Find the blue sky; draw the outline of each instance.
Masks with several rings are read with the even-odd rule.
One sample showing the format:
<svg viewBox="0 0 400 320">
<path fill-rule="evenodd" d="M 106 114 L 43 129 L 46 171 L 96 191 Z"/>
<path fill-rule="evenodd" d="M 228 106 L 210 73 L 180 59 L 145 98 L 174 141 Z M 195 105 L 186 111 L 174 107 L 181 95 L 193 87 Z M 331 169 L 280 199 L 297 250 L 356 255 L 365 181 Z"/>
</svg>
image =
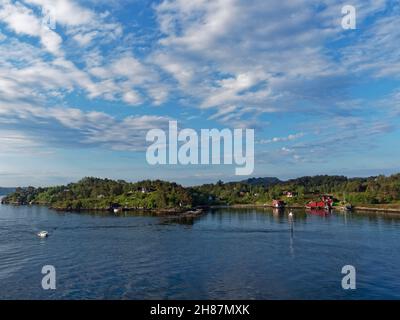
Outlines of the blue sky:
<svg viewBox="0 0 400 320">
<path fill-rule="evenodd" d="M 146 132 L 153 128 L 165 128 L 170 120 L 177 120 L 181 128 L 255 128 L 255 176 L 276 176 L 283 179 L 305 175 L 324 174 L 342 174 L 350 176 L 361 176 L 399 172 L 400 58 L 400 7 L 398 1 L 372 0 L 339 1 L 327 0 L 212 0 L 168 0 L 150 1 L 128 0 L 22 0 L 18 1 L 0 0 L 0 186 L 33 185 L 52 185 L 75 181 L 85 176 L 109 177 L 134 181 L 147 178 L 172 180 L 188 185 L 221 180 L 225 181 L 243 179 L 234 175 L 234 165 L 212 166 L 150 166 L 145 162 Z M 357 9 L 357 29 L 345 31 L 341 25 L 341 7 L 350 4 Z M 55 30 L 42 27 L 43 15 L 48 10 L 56 23 Z"/>
</svg>

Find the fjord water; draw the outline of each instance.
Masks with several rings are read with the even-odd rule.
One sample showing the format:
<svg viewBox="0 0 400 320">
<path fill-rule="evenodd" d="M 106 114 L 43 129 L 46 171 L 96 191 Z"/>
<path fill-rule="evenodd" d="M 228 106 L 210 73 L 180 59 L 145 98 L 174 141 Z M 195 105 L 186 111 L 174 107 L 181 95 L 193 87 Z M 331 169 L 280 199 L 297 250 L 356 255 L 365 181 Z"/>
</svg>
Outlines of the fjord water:
<svg viewBox="0 0 400 320">
<path fill-rule="evenodd" d="M 0 213 L 0 299 L 400 299 L 400 217 L 353 213 L 311 214 L 297 210 L 292 223 L 286 212 L 281 213 L 264 210 L 247 209 L 243 210 L 223 209 L 216 210 L 192 221 L 178 221 L 147 215 L 129 215 L 117 216 L 106 214 L 62 213 L 53 211 L 43 207 L 17 207 L 1 205 Z M 56 269 L 57 289 L 44 291 L 41 287 L 41 270 L 43 265 L 53 265 Z M 357 290 L 343 290 L 341 286 L 342 275 L 341 270 L 344 265 L 354 265 L 357 272 Z M 39 239 L 35 234 L 41 230 L 47 230 L 51 235 L 46 239 Z"/>
</svg>

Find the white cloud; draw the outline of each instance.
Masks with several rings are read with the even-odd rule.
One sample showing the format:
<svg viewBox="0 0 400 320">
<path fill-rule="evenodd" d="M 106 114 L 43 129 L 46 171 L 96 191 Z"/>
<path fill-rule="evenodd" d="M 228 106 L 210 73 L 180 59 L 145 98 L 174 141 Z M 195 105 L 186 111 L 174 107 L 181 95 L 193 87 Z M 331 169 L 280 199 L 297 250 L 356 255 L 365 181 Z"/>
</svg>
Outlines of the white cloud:
<svg viewBox="0 0 400 320">
<path fill-rule="evenodd" d="M 79 46 L 88 46 L 95 39 L 114 39 L 122 34 L 122 28 L 120 24 L 107 21 L 109 15 L 105 12 L 100 14 L 81 5 L 77 2 L 72 0 L 24 0 L 28 3 L 44 9 L 53 17 L 57 24 L 66 28 L 66 34 L 76 41 Z"/>
<path fill-rule="evenodd" d="M 54 16 L 56 22 L 64 25 L 75 26 L 87 24 L 91 22 L 96 19 L 96 15 L 91 11 L 81 6 L 75 2 L 71 0 L 23 0 L 27 3 L 36 5 L 46 9 L 50 14 Z"/>
<path fill-rule="evenodd" d="M 272 143 L 283 142 L 292 141 L 300 138 L 304 136 L 304 133 L 302 132 L 294 134 L 289 134 L 288 136 L 284 137 L 274 137 L 271 139 L 264 139 L 259 141 L 260 144 L 267 144 Z"/>
<path fill-rule="evenodd" d="M 365 32 L 355 39 L 353 44 L 345 48 L 341 52 L 343 59 L 343 63 L 347 69 L 353 72 L 370 72 L 376 77 L 398 77 L 400 73 L 399 48 L 397 45 L 400 39 L 400 25 L 399 16 L 393 13 L 379 19 L 369 28 Z M 400 5 L 397 5 L 397 10 L 400 9 Z"/>
<path fill-rule="evenodd" d="M 134 91 L 130 90 L 132 91 L 128 91 L 123 94 L 123 101 L 131 105 L 135 105 L 140 103 L 142 101 L 139 95 L 139 94 Z"/>
<path fill-rule="evenodd" d="M 93 31 L 94 32 L 89 32 L 84 34 L 80 34 L 80 33 L 73 35 L 72 39 L 73 38 L 80 46 L 85 46 L 89 44 L 95 37 L 97 34 L 97 32 Z"/>
<path fill-rule="evenodd" d="M 87 70 L 80 68 L 72 62 L 64 57 L 58 57 L 48 61 L 40 48 L 15 40 L 0 47 L 0 84 L 0 100 L 10 100 L 41 101 L 47 103 L 48 98 L 62 98 L 72 92 L 85 92 L 88 99 L 102 99 L 110 101 L 122 101 L 129 105 L 138 105 L 149 99 L 156 105 L 160 105 L 167 99 L 169 90 L 167 84 L 160 84 L 159 75 L 153 67 L 142 63 L 129 54 L 125 54 L 119 57 L 114 57 L 112 61 L 104 64 L 102 57 L 95 57 L 97 66 Z"/>
<path fill-rule="evenodd" d="M 0 137 L 1 153 L 30 153 L 34 150 L 39 149 L 43 147 L 39 142 L 33 139 L 25 134 L 24 133 L 12 130 L 0 130 Z"/>
<path fill-rule="evenodd" d="M 7 24 L 9 28 L 18 34 L 22 34 L 40 38 L 41 43 L 46 50 L 56 55 L 60 55 L 60 46 L 62 42 L 62 38 L 50 29 L 42 24 L 40 19 L 34 14 L 32 10 L 18 3 L 13 4 L 10 0 L 4 0 L 4 3 L 0 7 L 0 20 Z"/>
<path fill-rule="evenodd" d="M 386 9 L 388 1 L 356 1 L 352 3 L 357 7 L 359 25 L 364 27 L 357 32 L 361 48 L 363 43 L 374 55 L 362 54 L 363 50 L 353 50 L 352 42 L 344 45 L 348 50 L 345 55 L 340 55 L 341 49 L 330 48 L 326 45 L 350 36 L 341 27 L 341 4 L 334 0 L 314 1 L 303 0 L 297 1 L 276 0 L 267 2 L 252 0 L 247 1 L 233 0 L 198 1 L 164 0 L 157 7 L 157 16 L 163 36 L 160 40 L 159 50 L 153 53 L 154 61 L 178 82 L 178 88 L 186 95 L 193 99 L 192 104 L 204 108 L 215 109 L 215 119 L 225 123 L 227 115 L 224 111 L 228 108 L 242 116 L 250 117 L 275 112 L 312 112 L 321 114 L 342 112 L 343 101 L 348 100 L 348 91 L 351 85 L 348 81 L 349 75 L 366 70 L 373 65 L 384 75 L 396 73 L 398 63 L 396 59 L 398 48 L 394 48 L 397 42 L 396 15 L 392 17 L 392 21 L 386 21 L 378 16 L 374 17 L 378 26 L 385 24 L 386 28 L 377 28 L 367 24 L 363 25 L 364 21 Z M 367 41 L 369 32 L 376 33 L 376 39 L 383 45 L 376 46 L 376 41 Z M 393 58 L 391 64 L 385 64 L 385 55 L 388 51 Z M 362 66 L 357 66 L 357 58 Z"/>
<path fill-rule="evenodd" d="M 179 83 L 182 88 L 189 89 L 190 83 L 194 77 L 195 73 L 195 69 L 196 65 L 190 65 L 187 61 L 183 60 L 179 60 L 176 56 L 158 52 L 154 54 L 151 60 L 155 61 L 161 68 L 172 75 Z"/>
<path fill-rule="evenodd" d="M 24 34 L 32 36 L 38 36 L 41 31 L 41 26 L 40 22 L 34 14 L 32 10 L 20 4 L 12 4 L 11 1 L 5 0 L 1 6 L 0 15 L 0 19 L 7 23 L 10 29 L 18 33 Z"/>
<path fill-rule="evenodd" d="M 0 117 L 3 123 L 2 139 L 10 144 L 14 141 L 20 141 L 22 145 L 39 146 L 67 147 L 71 146 L 78 147 L 89 147 L 94 146 L 113 150 L 136 151 L 143 151 L 146 145 L 145 136 L 148 130 L 155 128 L 167 128 L 170 118 L 161 116 L 143 115 L 128 116 L 122 119 L 118 119 L 106 113 L 94 111 L 85 112 L 79 109 L 60 107 L 47 108 L 25 103 L 15 104 L 1 103 L 0 108 Z M 22 124 L 25 131 L 17 130 Z M 35 142 L 40 140 L 40 144 Z"/>
<path fill-rule="evenodd" d="M 197 1 L 166 0 L 154 6 L 162 35 L 157 45 L 145 55 L 139 58 L 132 52 L 133 48 L 120 41 L 123 34 L 122 25 L 114 20 L 109 11 L 98 12 L 72 0 L 25 0 L 29 7 L 17 2 L 5 1 L 1 10 L 0 18 L 14 32 L 38 37 L 45 49 L 56 56 L 57 61 L 36 62 L 27 68 L 2 68 L 7 78 L 2 80 L 7 86 L 29 84 L 45 90 L 40 93 L 55 95 L 82 89 L 90 99 L 118 100 L 130 105 L 139 105 L 149 101 L 154 105 L 161 105 L 174 93 L 182 96 L 186 103 L 199 108 L 208 109 L 214 113 L 209 119 L 214 119 L 222 123 L 252 122 L 264 114 L 279 112 L 302 112 L 305 104 L 308 111 L 319 113 L 334 113 L 341 110 L 348 86 L 346 82 L 349 67 L 354 67 L 357 72 L 362 72 L 374 65 L 381 75 L 393 74 L 396 69 L 396 51 L 388 35 L 396 34 L 394 17 L 390 20 L 376 19 L 377 31 L 363 31 L 363 38 L 381 39 L 379 48 L 392 51 L 391 68 L 379 55 L 381 49 L 374 49 L 367 43 L 364 49 L 360 40 L 358 48 L 372 51 L 369 55 L 351 54 L 351 47 L 341 52 L 343 61 L 334 60 L 324 43 L 343 37 L 343 31 L 340 27 L 340 5 L 331 0 L 321 1 L 274 1 L 267 3 L 254 0 L 247 1 L 233 0 Z M 361 21 L 385 8 L 386 1 L 356 1 Z M 49 9 L 55 17 L 57 28 L 62 28 L 64 39 L 53 30 L 43 28 L 38 11 L 34 12 L 30 7 Z M 80 66 L 67 59 L 68 54 L 74 54 L 74 44 L 84 48 L 81 60 L 86 66 Z M 106 54 L 101 50 L 102 44 L 117 40 L 121 44 Z M 364 56 L 376 56 L 374 62 Z M 32 74 L 35 69 L 37 77 Z M 172 82 L 170 76 L 178 83 Z"/>
<path fill-rule="evenodd" d="M 123 101 L 130 105 L 137 105 L 143 103 L 143 99 L 138 92 L 139 89 L 143 89 L 147 92 L 149 97 L 155 105 L 160 105 L 167 99 L 168 93 L 168 85 L 160 83 L 160 78 L 158 72 L 150 65 L 140 61 L 130 54 L 124 54 L 121 56 L 114 57 L 109 63 L 94 67 L 89 69 L 90 74 L 100 79 L 101 79 L 103 85 L 108 87 L 109 90 L 104 89 L 113 100 L 121 96 Z"/>
<path fill-rule="evenodd" d="M 386 1 L 355 1 L 359 14 L 360 29 L 353 34 L 344 32 L 340 25 L 340 4 L 333 0 L 297 1 L 282 0 L 260 1 L 221 0 L 205 1 L 164 0 L 154 5 L 160 29 L 141 43 L 129 24 L 123 26 L 112 13 L 96 11 L 95 1 L 85 8 L 83 1 L 61 0 L 37 0 L 5 1 L 0 4 L 0 22 L 7 36 L 0 34 L 0 113 L 9 124 L 32 119 L 46 123 L 54 121 L 62 127 L 81 133 L 82 141 L 103 142 L 110 141 L 124 149 L 124 139 L 130 135 L 120 127 L 131 128 L 145 120 L 136 117 L 118 121 L 105 113 L 85 112 L 68 107 L 67 97 L 72 94 L 88 100 L 97 99 L 144 107 L 162 105 L 172 97 L 177 109 L 183 105 L 200 109 L 199 114 L 209 120 L 236 127 L 255 127 L 268 124 L 266 119 L 272 112 L 288 115 L 295 113 L 310 116 L 324 116 L 344 130 L 343 137 L 355 139 L 351 132 L 368 115 L 358 115 L 365 108 L 364 101 L 351 97 L 352 76 L 372 75 L 376 77 L 397 78 L 400 71 L 398 41 L 399 37 L 397 6 L 389 10 Z M 52 30 L 41 27 L 41 5 L 55 13 L 57 29 Z M 302 137 L 303 132 L 286 136 L 262 140 L 260 144 L 293 141 Z M 391 129 L 381 124 L 371 124 L 370 131 L 376 133 Z M 298 157 L 305 157 L 300 146 L 290 146 Z M 64 105 L 64 108 L 44 108 L 52 105 Z M 27 102 L 43 108 L 25 107 Z M 8 117 L 13 107 L 15 117 Z M 324 147 L 316 141 L 315 149 Z M 356 131 L 364 135 L 366 128 Z M 388 14 L 380 15 L 386 7 Z"/>
<path fill-rule="evenodd" d="M 235 0 L 222 0 L 208 1 L 204 0 L 196 1 L 185 1 L 181 0 L 177 1 L 164 1 L 157 7 L 157 11 L 160 22 L 161 30 L 168 36 L 160 41 L 163 45 L 184 46 L 193 50 L 203 50 L 207 49 L 217 41 L 219 36 L 223 36 L 229 28 L 229 25 L 234 23 L 239 12 Z M 193 21 L 193 15 L 201 15 L 200 19 Z M 181 33 L 178 29 L 183 25 L 185 27 Z M 177 20 L 173 19 L 174 16 Z"/>
</svg>

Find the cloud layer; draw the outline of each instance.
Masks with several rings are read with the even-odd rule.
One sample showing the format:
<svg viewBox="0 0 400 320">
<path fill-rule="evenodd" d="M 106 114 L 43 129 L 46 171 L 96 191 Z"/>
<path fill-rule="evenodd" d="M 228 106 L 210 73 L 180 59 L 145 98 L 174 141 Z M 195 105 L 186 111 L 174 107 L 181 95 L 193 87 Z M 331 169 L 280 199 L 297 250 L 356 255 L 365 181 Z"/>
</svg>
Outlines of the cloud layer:
<svg viewBox="0 0 400 320">
<path fill-rule="evenodd" d="M 28 147 L 98 147 L 113 150 L 138 151 L 144 148 L 144 132 L 151 128 L 164 126 L 170 118 L 180 118 L 186 125 L 201 126 L 253 127 L 257 129 L 259 154 L 275 150 L 271 161 L 278 163 L 283 159 L 298 162 L 324 161 L 324 154 L 350 153 L 353 146 L 372 145 L 372 140 L 397 131 L 400 63 L 399 57 L 400 21 L 398 0 L 356 0 L 351 3 L 357 8 L 357 30 L 343 30 L 341 26 L 341 3 L 333 0 L 245 0 L 167 0 L 139 3 L 135 1 L 117 1 L 41 0 L 3 0 L 0 4 L 0 123 L 2 152 L 17 151 Z M 54 29 L 45 23 L 49 17 L 56 22 Z M 328 148 L 327 145 L 340 145 L 340 148 Z"/>
</svg>

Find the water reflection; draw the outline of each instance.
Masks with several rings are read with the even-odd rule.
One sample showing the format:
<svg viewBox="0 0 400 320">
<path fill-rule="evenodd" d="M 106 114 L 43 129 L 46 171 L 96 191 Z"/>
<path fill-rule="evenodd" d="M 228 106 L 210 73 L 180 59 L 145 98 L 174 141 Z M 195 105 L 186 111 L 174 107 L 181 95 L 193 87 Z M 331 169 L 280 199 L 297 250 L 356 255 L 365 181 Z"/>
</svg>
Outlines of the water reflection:
<svg viewBox="0 0 400 320">
<path fill-rule="evenodd" d="M 315 215 L 322 217 L 328 217 L 330 216 L 332 212 L 331 210 L 321 209 L 306 209 L 306 211 L 308 214 Z"/>
<path fill-rule="evenodd" d="M 290 240 L 289 251 L 291 256 L 293 257 L 294 255 L 294 245 L 293 247 L 294 239 L 294 215 L 293 211 L 290 211 L 289 213 L 289 217 L 288 221 L 290 226 Z"/>
</svg>

